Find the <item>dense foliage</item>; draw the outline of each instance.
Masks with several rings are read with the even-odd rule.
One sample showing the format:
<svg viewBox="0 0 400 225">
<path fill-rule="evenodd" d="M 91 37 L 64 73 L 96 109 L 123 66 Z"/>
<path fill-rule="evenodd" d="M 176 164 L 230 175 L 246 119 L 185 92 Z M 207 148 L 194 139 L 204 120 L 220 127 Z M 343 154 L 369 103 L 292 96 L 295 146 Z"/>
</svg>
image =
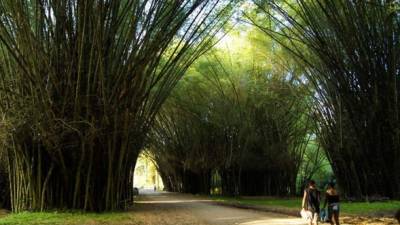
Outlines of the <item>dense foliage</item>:
<svg viewBox="0 0 400 225">
<path fill-rule="evenodd" d="M 307 107 L 307 90 L 303 84 L 299 83 L 296 72 L 283 69 L 279 66 L 266 63 L 266 57 L 259 53 L 263 50 L 272 50 L 262 45 L 268 44 L 268 40 L 259 40 L 259 46 L 250 46 L 251 37 L 256 38 L 259 33 L 254 30 L 243 38 L 231 35 L 230 51 L 221 49 L 204 57 L 192 68 L 174 91 L 159 115 L 151 137 L 154 153 L 166 186 L 171 190 L 197 193 L 198 192 L 209 193 L 211 175 L 219 177 L 223 195 L 278 195 L 295 194 L 296 179 L 309 138 L 307 134 L 311 130 Z"/>
<path fill-rule="evenodd" d="M 296 1 L 254 1 L 258 6 L 259 12 L 266 21 L 273 20 L 276 26 L 265 26 L 255 19 L 251 21 L 267 34 L 286 47 L 304 67 L 311 82 L 316 90 L 314 106 L 316 111 L 315 117 L 319 124 L 317 131 L 320 142 L 325 150 L 342 189 L 347 196 L 367 199 L 372 196 L 400 197 L 400 149 L 399 110 L 400 44 L 400 9 L 398 1 L 386 0 L 355 1 L 349 0 L 298 0 Z"/>
</svg>

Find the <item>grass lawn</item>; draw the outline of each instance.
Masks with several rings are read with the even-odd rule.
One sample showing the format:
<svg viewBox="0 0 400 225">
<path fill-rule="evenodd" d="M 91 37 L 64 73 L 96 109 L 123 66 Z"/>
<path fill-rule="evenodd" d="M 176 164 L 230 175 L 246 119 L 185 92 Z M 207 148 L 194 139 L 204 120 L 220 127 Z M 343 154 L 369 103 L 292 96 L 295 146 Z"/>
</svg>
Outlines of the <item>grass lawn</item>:
<svg viewBox="0 0 400 225">
<path fill-rule="evenodd" d="M 382 214 L 391 214 L 400 208 L 400 201 L 388 201 L 384 202 L 375 202 L 371 203 L 365 202 L 341 202 L 341 213 L 345 214 L 354 215 L 362 215 L 373 214 L 377 215 Z M 213 196 L 212 199 L 219 201 L 235 202 L 237 203 L 251 205 L 258 205 L 280 208 L 300 209 L 301 205 L 301 198 L 286 198 L 288 199 L 280 198 L 268 198 L 270 197 L 255 199 L 257 198 L 250 198 L 243 197 L 239 198 L 221 197 Z"/>
<path fill-rule="evenodd" d="M 101 213 L 92 213 L 70 212 L 24 212 L 22 213 L 14 214 L 10 214 L 0 219 L 0 225 L 15 225 L 19 224 L 28 225 L 72 225 L 91 224 L 95 225 L 100 224 L 109 224 L 113 225 L 122 224 L 141 224 L 136 222 L 133 217 L 133 214 L 129 212 Z"/>
</svg>

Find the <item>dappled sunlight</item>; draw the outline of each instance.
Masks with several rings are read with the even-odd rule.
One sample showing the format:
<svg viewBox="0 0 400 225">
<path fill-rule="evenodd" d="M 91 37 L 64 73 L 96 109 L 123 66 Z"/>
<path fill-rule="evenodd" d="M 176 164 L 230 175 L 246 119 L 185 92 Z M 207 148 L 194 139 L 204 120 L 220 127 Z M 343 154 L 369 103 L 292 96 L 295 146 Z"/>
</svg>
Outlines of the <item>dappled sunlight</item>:
<svg viewBox="0 0 400 225">
<path fill-rule="evenodd" d="M 144 204 L 168 204 L 185 203 L 190 203 L 207 202 L 213 202 L 213 200 L 146 200 L 142 201 L 138 200 L 140 201 L 135 201 L 135 203 Z"/>
<path fill-rule="evenodd" d="M 248 217 L 244 216 L 231 216 L 227 217 L 223 217 L 214 219 L 218 221 L 231 220 L 238 220 L 245 219 Z"/>
<path fill-rule="evenodd" d="M 190 215 L 195 218 L 199 219 L 200 224 L 231 225 L 262 225 L 306 225 L 305 221 L 300 218 L 269 212 L 264 212 L 248 209 L 242 209 L 218 204 L 213 200 L 197 196 L 167 192 L 155 192 L 151 190 L 145 190 L 138 198 L 136 202 L 137 208 L 135 209 L 136 215 L 156 215 L 163 214 L 167 217 L 178 217 Z M 191 224 L 189 223 L 183 223 L 186 221 L 178 220 L 182 223 L 175 223 L 178 224 Z"/>
<path fill-rule="evenodd" d="M 273 225 L 302 225 L 307 224 L 302 219 L 292 218 L 285 218 L 283 219 L 279 218 L 272 219 L 268 218 L 265 219 L 260 219 L 248 222 L 242 223 L 239 224 L 242 225 L 266 225 L 264 224 Z"/>
</svg>

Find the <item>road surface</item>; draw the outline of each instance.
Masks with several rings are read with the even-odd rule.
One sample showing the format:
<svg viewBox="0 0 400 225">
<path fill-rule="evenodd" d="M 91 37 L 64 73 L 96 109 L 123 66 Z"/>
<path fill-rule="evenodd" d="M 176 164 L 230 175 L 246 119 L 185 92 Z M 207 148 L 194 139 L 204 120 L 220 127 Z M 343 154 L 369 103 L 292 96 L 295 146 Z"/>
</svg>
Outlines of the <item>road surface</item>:
<svg viewBox="0 0 400 225">
<path fill-rule="evenodd" d="M 190 195 L 170 193 L 159 193 L 149 190 L 145 191 L 141 190 L 134 209 L 136 218 L 140 219 L 140 221 L 146 221 L 146 224 L 163 225 L 249 225 L 303 225 L 307 224 L 302 219 L 274 213 L 262 212 L 251 210 L 218 205 L 207 199 Z"/>
</svg>

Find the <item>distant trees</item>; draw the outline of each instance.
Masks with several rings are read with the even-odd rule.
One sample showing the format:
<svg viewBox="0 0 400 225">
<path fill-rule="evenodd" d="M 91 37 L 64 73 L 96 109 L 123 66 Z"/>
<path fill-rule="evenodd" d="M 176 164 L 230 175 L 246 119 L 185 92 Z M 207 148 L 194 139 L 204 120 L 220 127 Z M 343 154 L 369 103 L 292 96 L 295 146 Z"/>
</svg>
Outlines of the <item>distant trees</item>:
<svg viewBox="0 0 400 225">
<path fill-rule="evenodd" d="M 307 104 L 307 90 L 302 83 L 298 83 L 295 72 L 283 72 L 279 66 L 271 70 L 270 64 L 265 65 L 265 57 L 248 45 L 248 40 L 242 38 L 242 46 L 234 46 L 232 51 L 218 52 L 203 58 L 189 71 L 187 76 L 182 80 L 167 101 L 157 118 L 149 139 L 164 182 L 169 190 L 197 193 L 209 193 L 211 175 L 217 173 L 221 180 L 222 195 L 280 195 L 295 194 L 296 179 L 308 140 L 306 134 L 310 131 Z"/>
<path fill-rule="evenodd" d="M 191 63 L 212 46 L 215 37 L 229 17 L 231 3 L 209 0 L 184 1 L 92 0 L 83 1 L 71 0 L 54 1 L 46 0 L 1 0 L 0 5 L 0 75 L 1 150 L 5 152 L 11 187 L 11 203 L 14 212 L 30 209 L 41 210 L 52 208 L 72 208 L 101 211 L 124 208 L 130 200 L 131 178 L 135 162 L 154 117 L 171 90 Z"/>
<path fill-rule="evenodd" d="M 332 166 L 341 188 L 346 196 L 368 199 L 369 196 L 376 195 L 400 198 L 400 128 L 399 119 L 400 37 L 400 14 L 398 1 L 386 0 L 355 1 L 349 0 L 271 1 L 253 1 L 258 5 L 259 19 L 263 14 L 266 21 L 272 20 L 275 26 L 268 26 L 256 20 L 251 20 L 254 24 L 289 50 L 307 70 L 307 78 L 313 85 L 316 91 L 314 103 L 315 109 L 315 118 L 318 122 L 317 134 Z"/>
</svg>

